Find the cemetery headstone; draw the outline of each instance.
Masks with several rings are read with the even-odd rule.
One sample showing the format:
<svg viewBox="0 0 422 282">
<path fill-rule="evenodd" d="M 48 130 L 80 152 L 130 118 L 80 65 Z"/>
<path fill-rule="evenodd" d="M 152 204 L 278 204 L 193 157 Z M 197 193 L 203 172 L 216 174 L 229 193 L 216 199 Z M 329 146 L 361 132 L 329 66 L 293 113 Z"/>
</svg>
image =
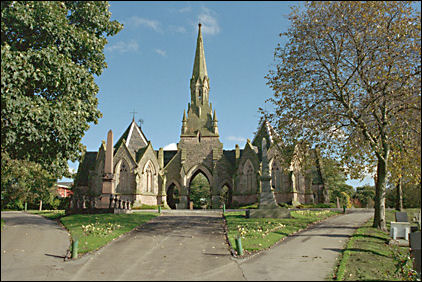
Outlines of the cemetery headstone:
<svg viewBox="0 0 422 282">
<path fill-rule="evenodd" d="M 408 216 L 406 212 L 395 212 L 395 216 L 396 222 L 408 222 Z"/>
<path fill-rule="evenodd" d="M 421 273 L 421 231 L 417 231 L 417 232 L 410 233 L 410 240 L 411 256 L 413 259 L 413 267 L 420 275 Z"/>
</svg>

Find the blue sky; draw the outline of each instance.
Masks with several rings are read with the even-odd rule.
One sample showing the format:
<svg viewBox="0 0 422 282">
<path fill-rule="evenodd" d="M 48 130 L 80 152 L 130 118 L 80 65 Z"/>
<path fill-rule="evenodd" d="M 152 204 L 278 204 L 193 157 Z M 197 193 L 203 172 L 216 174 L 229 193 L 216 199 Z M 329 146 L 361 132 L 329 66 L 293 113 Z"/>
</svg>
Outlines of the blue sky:
<svg viewBox="0 0 422 282">
<path fill-rule="evenodd" d="M 237 143 L 242 149 L 248 138 L 253 139 L 259 120 L 258 107 L 270 108 L 264 101 L 272 95 L 264 77 L 272 67 L 274 50 L 278 43 L 285 43 L 278 35 L 287 30 L 290 24 L 288 17 L 292 5 L 302 5 L 302 2 L 217 2 L 166 2 L 110 1 L 111 18 L 124 24 L 124 29 L 116 35 L 108 38 L 105 53 L 108 68 L 95 80 L 100 90 L 98 94 L 99 108 L 103 116 L 96 125 L 92 124 L 82 140 L 88 151 L 97 151 L 102 141 L 106 139 L 108 129 L 113 130 L 115 142 L 129 125 L 132 119 L 133 111 L 137 112 L 135 119 L 143 118 L 142 130 L 155 149 L 174 147 L 179 140 L 183 112 L 190 100 L 189 83 L 192 73 L 198 27 L 198 22 L 202 22 L 202 28 L 207 69 L 210 82 L 210 101 L 217 114 L 220 137 L 225 149 L 233 149 Z M 78 163 L 69 163 L 70 168 L 77 170 Z M 355 186 L 361 185 L 355 181 L 348 183 Z M 374 184 L 369 178 L 365 183 Z"/>
</svg>

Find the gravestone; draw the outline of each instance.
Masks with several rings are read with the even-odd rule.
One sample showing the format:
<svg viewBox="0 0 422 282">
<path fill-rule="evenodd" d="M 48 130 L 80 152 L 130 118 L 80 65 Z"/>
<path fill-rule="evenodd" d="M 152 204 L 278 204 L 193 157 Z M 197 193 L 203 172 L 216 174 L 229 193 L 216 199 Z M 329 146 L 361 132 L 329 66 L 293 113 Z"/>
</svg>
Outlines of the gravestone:
<svg viewBox="0 0 422 282">
<path fill-rule="evenodd" d="M 395 216 L 396 222 L 409 222 L 408 220 L 408 216 L 406 212 L 395 212 Z"/>
<path fill-rule="evenodd" d="M 421 273 L 421 231 L 417 231 L 417 232 L 410 233 L 410 240 L 411 256 L 413 259 L 413 267 L 420 275 Z"/>
<path fill-rule="evenodd" d="M 267 156 L 266 140 L 264 137 L 262 140 L 262 175 L 260 179 L 261 181 L 261 190 L 259 204 L 258 209 L 250 210 L 250 218 L 290 218 L 290 211 L 286 208 L 282 208 L 277 205 L 275 198 L 274 193 L 271 189 L 270 181 L 271 177 L 269 173 L 269 162 Z"/>
</svg>

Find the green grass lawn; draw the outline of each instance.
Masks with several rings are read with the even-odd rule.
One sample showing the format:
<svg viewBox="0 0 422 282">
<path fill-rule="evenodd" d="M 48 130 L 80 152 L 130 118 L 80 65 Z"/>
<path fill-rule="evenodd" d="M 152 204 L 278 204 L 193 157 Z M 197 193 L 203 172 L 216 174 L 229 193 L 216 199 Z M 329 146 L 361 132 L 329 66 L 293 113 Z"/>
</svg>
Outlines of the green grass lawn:
<svg viewBox="0 0 422 282">
<path fill-rule="evenodd" d="M 63 210 L 44 210 L 40 211 L 36 210 L 28 210 L 27 213 L 40 215 L 45 217 L 49 219 L 56 219 L 60 217 L 65 215 L 65 211 Z"/>
<path fill-rule="evenodd" d="M 1 229 L 2 231 L 5 225 L 5 223 L 4 219 L 1 219 Z"/>
<path fill-rule="evenodd" d="M 376 228 L 372 227 L 373 218 L 356 231 L 348 242 L 340 260 L 339 266 L 336 269 L 333 279 L 338 280 L 405 280 L 410 279 L 408 273 L 402 274 L 399 267 L 400 259 L 406 260 L 409 254 L 408 247 L 389 246 L 390 237 L 388 232 L 384 232 Z M 395 221 L 394 214 L 395 210 L 386 210 L 386 217 L 387 227 L 389 231 L 391 221 Z M 407 210 L 410 222 L 413 217 L 413 210 Z M 404 266 L 403 270 L 408 271 L 405 269 L 412 265 L 409 260 Z M 400 270 L 396 273 L 396 269 Z"/>
<path fill-rule="evenodd" d="M 121 214 L 78 214 L 66 216 L 60 219 L 61 222 L 70 233 L 73 240 L 78 240 L 79 253 L 81 254 L 95 250 L 105 245 L 114 239 L 130 231 L 136 227 L 147 222 L 158 215 L 155 213 L 148 213 Z"/>
<path fill-rule="evenodd" d="M 245 212 L 226 212 L 225 217 L 227 224 L 228 234 L 228 238 L 232 248 L 235 248 L 235 238 L 241 236 L 242 247 L 247 255 L 267 248 L 273 245 L 280 240 L 287 236 L 305 228 L 312 223 L 325 219 L 326 218 L 339 213 L 327 210 L 316 211 L 302 210 L 304 211 L 291 211 L 292 218 L 281 219 L 265 218 L 245 218 Z"/>
</svg>

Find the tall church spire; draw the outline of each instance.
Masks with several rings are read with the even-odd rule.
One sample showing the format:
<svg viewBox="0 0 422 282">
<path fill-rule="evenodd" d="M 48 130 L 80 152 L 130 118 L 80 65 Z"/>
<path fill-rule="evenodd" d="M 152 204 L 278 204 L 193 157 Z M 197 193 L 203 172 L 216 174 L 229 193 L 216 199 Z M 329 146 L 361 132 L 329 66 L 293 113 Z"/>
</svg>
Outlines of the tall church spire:
<svg viewBox="0 0 422 282">
<path fill-rule="evenodd" d="M 201 30 L 201 25 L 199 22 L 198 27 L 199 25 L 198 33 L 196 50 L 194 63 L 192 76 L 192 80 L 196 81 L 198 78 L 202 80 L 205 78 L 203 77 L 208 77 L 207 72 L 206 63 L 205 59 L 203 42 Z"/>
<path fill-rule="evenodd" d="M 196 48 L 194 63 L 193 68 L 192 77 L 190 81 L 191 95 L 191 104 L 196 108 L 198 113 L 202 105 L 209 103 L 209 80 L 207 72 L 206 64 L 205 60 L 204 47 L 201 30 L 201 25 L 199 22 L 198 27 L 198 34 Z"/>
<path fill-rule="evenodd" d="M 209 136 L 218 137 L 218 130 L 216 121 L 213 122 L 211 105 L 209 102 L 209 80 L 206 66 L 204 50 L 204 46 L 201 29 L 201 24 L 199 24 L 198 35 L 192 75 L 190 80 L 191 100 L 189 104 L 186 120 L 182 121 L 182 136 L 195 136 L 199 134 L 202 136 Z"/>
</svg>

